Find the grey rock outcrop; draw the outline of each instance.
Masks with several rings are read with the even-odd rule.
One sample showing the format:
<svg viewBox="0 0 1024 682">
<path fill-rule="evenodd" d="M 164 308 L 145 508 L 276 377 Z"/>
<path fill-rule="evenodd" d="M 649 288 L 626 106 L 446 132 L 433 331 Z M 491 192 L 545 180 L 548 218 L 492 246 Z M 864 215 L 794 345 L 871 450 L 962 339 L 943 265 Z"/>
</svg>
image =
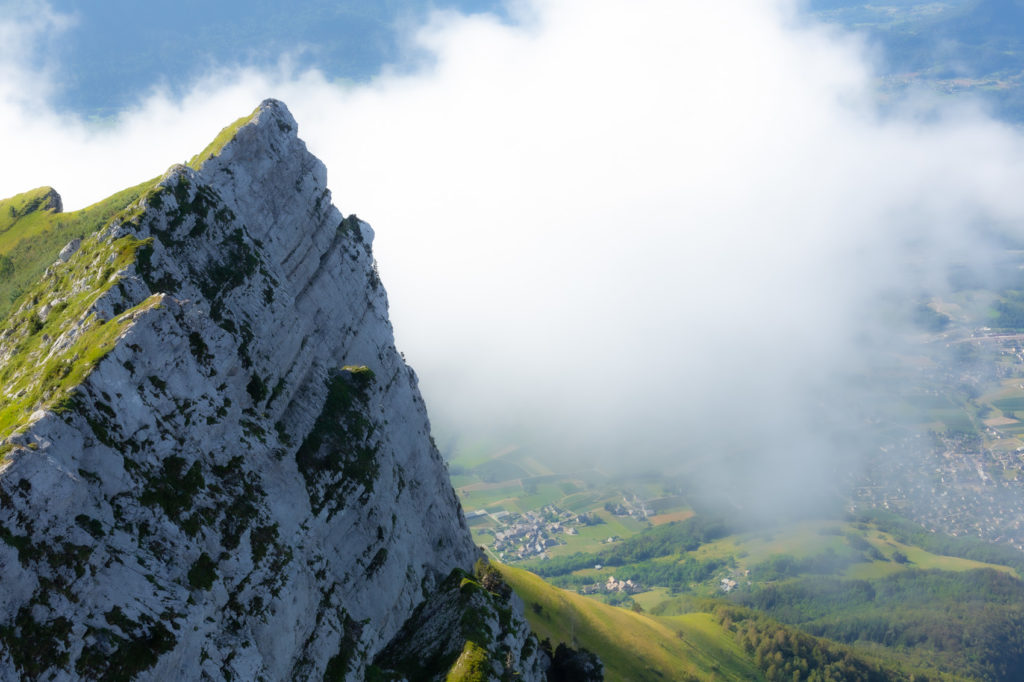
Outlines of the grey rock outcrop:
<svg viewBox="0 0 1024 682">
<path fill-rule="evenodd" d="M 81 239 L 75 238 L 64 247 L 58 254 L 58 259 L 62 262 L 66 262 L 71 257 L 81 244 Z"/>
<path fill-rule="evenodd" d="M 62 199 L 58 193 L 52 188 L 48 188 L 48 192 L 42 202 L 40 208 L 44 210 L 48 210 L 54 213 L 63 213 L 63 206 Z"/>
<path fill-rule="evenodd" d="M 522 603 L 494 570 L 481 560 L 484 572 L 482 576 L 471 575 L 456 568 L 438 589 L 422 603 L 390 643 L 375 657 L 374 664 L 381 673 L 392 678 L 444 682 L 452 671 L 466 679 L 493 680 L 546 680 L 550 662 L 539 650 L 539 644 L 525 620 Z"/>
<path fill-rule="evenodd" d="M 366 665 L 454 568 L 470 568 L 477 554 L 436 447 L 414 374 L 395 349 L 385 293 L 374 268 L 370 226 L 332 206 L 324 165 L 307 151 L 285 106 L 269 99 L 207 160 L 174 168 L 115 220 L 56 261 L 31 297 L 11 315 L 0 343 L 0 405 L 0 502 L 0 679 L 361 679 Z"/>
</svg>

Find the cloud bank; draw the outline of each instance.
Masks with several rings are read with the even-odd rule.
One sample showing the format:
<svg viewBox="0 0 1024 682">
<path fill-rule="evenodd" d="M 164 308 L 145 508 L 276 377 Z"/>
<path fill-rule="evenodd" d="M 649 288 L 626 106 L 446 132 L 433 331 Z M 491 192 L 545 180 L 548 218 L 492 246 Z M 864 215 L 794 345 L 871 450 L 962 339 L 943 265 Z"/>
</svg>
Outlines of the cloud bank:
<svg viewBox="0 0 1024 682">
<path fill-rule="evenodd" d="M 152 176 L 199 150 L 226 124 L 269 95 L 287 101 L 311 150 L 326 162 L 336 205 L 375 225 L 377 258 L 390 298 L 398 343 L 418 372 L 436 426 L 444 433 L 517 442 L 536 449 L 538 456 L 662 468 L 680 465 L 725 485 L 738 500 L 766 494 L 782 499 L 826 485 L 857 450 L 845 436 L 860 427 L 845 382 L 874 365 L 876 348 L 891 337 L 876 312 L 879 295 L 907 295 L 942 285 L 946 265 L 973 252 L 977 225 L 1021 226 L 1024 212 L 1024 138 L 968 103 L 913 101 L 881 115 L 873 88 L 873 53 L 856 37 L 801 19 L 792 4 L 752 0 L 697 3 L 672 0 L 530 0 L 509 5 L 513 21 L 440 12 L 408 37 L 432 58 L 411 74 L 384 71 L 366 86 L 334 85 L 318 72 L 228 70 L 208 74 L 180 101 L 158 91 L 141 93 L 137 105 L 102 127 L 53 112 L 46 97 L 61 77 L 19 60 L 25 50 L 3 49 L 0 113 L 5 149 L 0 195 L 53 184 L 73 209 Z M 0 26 L 37 42 L 62 19 L 51 15 L 49 22 Z"/>
</svg>

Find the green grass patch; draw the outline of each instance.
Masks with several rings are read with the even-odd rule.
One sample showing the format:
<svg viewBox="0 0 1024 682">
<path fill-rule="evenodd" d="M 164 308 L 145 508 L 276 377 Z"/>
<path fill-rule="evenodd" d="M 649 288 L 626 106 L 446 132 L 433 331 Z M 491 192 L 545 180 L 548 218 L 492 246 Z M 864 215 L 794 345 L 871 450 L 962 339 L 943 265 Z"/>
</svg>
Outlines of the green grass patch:
<svg viewBox="0 0 1024 682">
<path fill-rule="evenodd" d="M 671 599 L 673 596 L 669 589 L 662 587 L 656 587 L 647 591 L 633 595 L 634 601 L 646 612 L 650 611 L 661 604 Z"/>
<path fill-rule="evenodd" d="M 900 542 L 891 535 L 880 531 L 867 534 L 868 541 L 890 560 L 886 562 L 880 561 L 853 567 L 849 573 L 849 577 L 880 577 L 904 570 L 917 569 L 931 569 L 958 572 L 983 568 L 988 568 L 1016 575 L 1014 568 L 962 558 L 935 554 L 916 546 Z M 907 558 L 906 562 L 891 561 L 895 552 L 900 552 Z"/>
<path fill-rule="evenodd" d="M 470 470 L 489 461 L 492 457 L 493 453 L 484 444 L 465 446 L 460 447 L 449 460 L 450 468 L 457 469 Z"/>
<path fill-rule="evenodd" d="M 498 506 L 511 506 L 511 502 L 523 493 L 521 485 L 517 482 L 498 485 L 490 485 L 478 487 L 460 489 L 459 494 L 463 507 L 468 511 L 483 509 L 495 511 Z"/>
<path fill-rule="evenodd" d="M 606 522 L 601 524 L 588 526 L 578 526 L 576 535 L 565 534 L 560 537 L 566 544 L 549 548 L 548 553 L 553 557 L 564 556 L 578 552 L 595 553 L 634 536 L 648 528 L 644 522 L 639 522 L 629 517 L 618 517 L 600 509 L 593 512 Z M 612 542 L 608 541 L 613 538 Z"/>
<path fill-rule="evenodd" d="M 6 233 L 12 227 L 22 221 L 33 220 L 46 213 L 54 214 L 61 210 L 61 202 L 56 192 L 50 187 L 40 187 L 0 201 L 0 234 Z"/>
<path fill-rule="evenodd" d="M 251 121 L 259 111 L 259 106 L 250 114 L 240 118 L 222 129 L 218 135 L 199 153 L 190 159 L 187 165 L 195 170 L 199 170 L 206 161 L 218 155 L 223 148 L 234 138 L 240 128 Z"/>
<path fill-rule="evenodd" d="M 684 618 L 659 618 L 611 606 L 552 586 L 525 570 L 502 566 L 501 570 L 507 582 L 526 604 L 527 619 L 538 637 L 550 639 L 553 646 L 562 643 L 576 648 L 582 647 L 598 654 L 605 665 L 605 680 L 639 682 L 671 680 L 764 680 L 751 660 L 723 629 L 707 615 L 690 615 Z"/>
<path fill-rule="evenodd" d="M 748 569 L 780 556 L 807 559 L 832 551 L 838 556 L 847 556 L 851 550 L 849 535 L 860 537 L 870 546 L 863 549 L 864 560 L 854 563 L 843 571 L 843 576 L 860 579 L 879 578 L 915 568 L 963 571 L 985 568 L 1017 574 L 1013 568 L 994 563 L 933 553 L 914 545 L 904 543 L 873 525 L 867 525 L 865 531 L 853 523 L 834 521 L 808 521 L 763 531 L 735 534 L 703 545 L 692 554 L 699 559 L 723 559 L 734 558 L 739 569 Z M 891 560 L 895 551 L 903 552 L 910 561 L 906 565 Z M 869 548 L 875 548 L 885 559 L 872 559 Z"/>
<path fill-rule="evenodd" d="M 451 475 L 450 478 L 452 486 L 457 489 L 463 486 L 469 485 L 477 481 L 476 477 L 470 475 L 466 475 Z"/>
<path fill-rule="evenodd" d="M 525 456 L 518 459 L 519 463 L 531 476 L 545 476 L 557 474 L 549 467 L 543 462 L 533 457 Z"/>
<path fill-rule="evenodd" d="M 94 238 L 85 240 L 79 250 L 68 262 L 59 264 L 26 295 L 31 298 L 4 322 L 10 332 L 0 344 L 0 352 L 11 358 L 0 370 L 0 396 L 0 439 L 6 438 L 16 431 L 34 411 L 41 409 L 60 409 L 71 397 L 69 391 L 79 384 L 114 346 L 116 340 L 127 328 L 137 313 L 156 307 L 163 299 L 158 294 L 109 320 L 98 319 L 90 310 L 93 303 L 119 281 L 118 274 L 131 264 L 144 241 L 128 236 L 112 241 Z M 56 339 L 64 339 L 68 346 L 57 352 Z M 40 312 L 45 306 L 49 309 L 44 322 Z"/>
<path fill-rule="evenodd" d="M 586 512 L 600 508 L 601 504 L 602 494 L 591 491 L 567 494 L 560 502 L 559 505 L 569 511 L 576 513 Z"/>
<path fill-rule="evenodd" d="M 477 476 L 481 481 L 492 483 L 518 480 L 529 477 L 528 472 L 514 462 L 503 458 L 496 458 L 487 461 L 475 467 L 471 470 L 473 474 Z"/>
<path fill-rule="evenodd" d="M 471 640 L 467 640 L 463 649 L 455 663 L 445 678 L 445 682 L 487 682 L 492 676 L 487 651 Z"/>
<path fill-rule="evenodd" d="M 140 197 L 147 188 L 153 186 L 157 180 L 153 179 L 117 193 L 106 199 L 81 210 L 69 213 L 58 213 L 41 208 L 16 218 L 11 218 L 11 209 L 25 202 L 31 203 L 41 190 L 37 190 L 0 202 L 0 216 L 7 215 L 7 220 L 0 219 L 0 308 L 0 319 L 5 318 L 13 308 L 16 300 L 37 284 L 43 273 L 56 259 L 61 249 L 73 239 L 82 238 L 100 229 Z"/>
<path fill-rule="evenodd" d="M 992 401 L 993 405 L 1005 413 L 1009 412 L 1024 411 L 1024 397 L 1017 397 L 1013 398 L 1005 398 Z"/>
<path fill-rule="evenodd" d="M 806 521 L 770 529 L 730 535 L 706 544 L 697 549 L 693 556 L 703 559 L 735 557 L 741 566 L 748 567 L 767 560 L 774 555 L 788 555 L 798 558 L 805 558 L 819 554 L 830 548 L 838 552 L 846 546 L 841 535 L 828 533 L 829 529 L 846 527 L 838 521 Z"/>
<path fill-rule="evenodd" d="M 471 532 L 474 542 L 478 546 L 488 546 L 492 543 L 494 539 L 493 535 L 482 532 L 480 528 L 472 527 Z"/>
<path fill-rule="evenodd" d="M 947 430 L 953 432 L 972 433 L 976 430 L 970 416 L 963 409 L 948 409 L 946 410 L 931 410 L 929 413 L 929 419 L 936 421 L 941 421 L 945 426 Z"/>
<path fill-rule="evenodd" d="M 537 486 L 533 489 L 537 492 L 525 495 L 516 500 L 515 506 L 520 512 L 524 512 L 534 510 L 538 510 L 547 505 L 558 502 L 563 498 L 564 494 L 559 485 L 552 483 Z"/>
<path fill-rule="evenodd" d="M 547 552 L 552 556 L 564 556 L 578 552 L 595 553 L 609 546 L 607 541 L 610 536 L 606 524 L 578 527 L 578 535 L 564 535 L 560 537 L 567 544 L 550 547 Z"/>
</svg>

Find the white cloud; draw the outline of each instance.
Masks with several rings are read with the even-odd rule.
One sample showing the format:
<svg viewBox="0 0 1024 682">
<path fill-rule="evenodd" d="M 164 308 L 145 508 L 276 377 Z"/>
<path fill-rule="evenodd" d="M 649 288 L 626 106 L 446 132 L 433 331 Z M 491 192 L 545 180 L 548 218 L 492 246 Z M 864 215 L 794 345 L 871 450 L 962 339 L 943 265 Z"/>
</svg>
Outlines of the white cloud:
<svg viewBox="0 0 1024 682">
<path fill-rule="evenodd" d="M 208 75 L 180 102 L 152 92 L 110 126 L 98 130 L 50 111 L 44 99 L 28 104 L 5 94 L 0 110 L 7 162 L 0 171 L 0 195 L 52 183 L 73 208 L 149 177 L 200 149 L 223 126 L 269 95 L 288 102 L 312 151 L 325 161 L 338 207 L 370 221 L 400 345 L 418 371 L 436 422 L 466 431 L 539 435 L 548 453 L 616 453 L 628 461 L 709 460 L 744 450 L 760 454 L 751 477 L 774 486 L 800 473 L 802 487 L 823 482 L 837 462 L 834 432 L 819 423 L 822 396 L 838 389 L 834 378 L 871 362 L 857 339 L 877 332 L 870 309 L 878 292 L 937 282 L 947 259 L 962 257 L 978 221 L 1018 225 L 1024 216 L 1024 145 L 1019 134 L 967 105 L 916 104 L 884 117 L 875 110 L 870 54 L 857 38 L 798 21 L 789 5 L 750 0 L 701 3 L 672 0 L 537 0 L 516 5 L 517 26 L 486 17 L 439 13 L 416 36 L 436 59 L 413 75 L 383 74 L 366 86 L 336 85 L 316 73 L 229 71 Z M 33 78 L 5 53 L 4 74 Z M 926 266 L 908 270 L 908 254 Z"/>
</svg>

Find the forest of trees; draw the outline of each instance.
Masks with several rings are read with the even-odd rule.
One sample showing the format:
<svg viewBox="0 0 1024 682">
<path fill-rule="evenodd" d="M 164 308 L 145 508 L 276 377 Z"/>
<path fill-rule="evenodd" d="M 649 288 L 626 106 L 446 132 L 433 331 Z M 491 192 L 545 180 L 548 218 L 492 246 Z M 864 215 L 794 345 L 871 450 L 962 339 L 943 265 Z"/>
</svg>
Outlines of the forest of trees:
<svg viewBox="0 0 1024 682">
<path fill-rule="evenodd" d="M 822 531 L 845 537 L 845 546 L 804 557 L 777 554 L 750 567 L 749 578 L 753 584 L 709 600 L 699 610 L 714 610 L 770 680 L 911 680 L 946 679 L 945 674 L 982 680 L 1013 680 L 1014 671 L 1024 670 L 1024 583 L 1009 572 L 990 569 L 956 572 L 908 568 L 886 576 L 865 580 L 842 577 L 851 565 L 866 561 L 909 562 L 905 553 L 895 550 L 887 558 L 857 530 L 837 528 Z M 696 516 L 687 520 L 652 528 L 604 550 L 535 562 L 530 569 L 564 587 L 578 587 L 595 582 L 594 574 L 572 576 L 571 572 L 600 564 L 613 569 L 616 578 L 664 588 L 700 601 L 691 586 L 710 582 L 737 563 L 732 557 L 700 558 L 685 553 L 738 530 L 718 517 Z M 1009 546 L 989 544 L 975 538 L 953 537 L 931 532 L 890 512 L 871 511 L 846 519 L 862 530 L 870 524 L 905 544 L 939 554 L 1011 567 L 1024 575 L 1024 556 Z M 892 670 L 892 661 L 900 659 L 905 669 Z M 623 593 L 621 598 L 627 606 L 632 599 Z"/>
<path fill-rule="evenodd" d="M 720 605 L 714 608 L 714 614 L 720 624 L 733 634 L 736 640 L 754 660 L 769 682 L 901 682 L 927 682 L 934 679 L 918 670 L 906 671 L 863 655 L 846 646 L 823 640 L 784 626 L 765 616 L 744 608 Z"/>
<path fill-rule="evenodd" d="M 919 663 L 941 663 L 945 669 L 980 679 L 1012 679 L 1012 671 L 1024 670 L 1024 583 L 1005 572 L 984 569 L 961 572 L 909 570 L 871 581 L 812 576 L 763 586 L 758 589 L 733 596 L 736 603 L 754 609 L 782 622 L 798 626 L 807 633 L 845 643 L 873 643 L 908 653 L 913 650 Z"/>
</svg>

